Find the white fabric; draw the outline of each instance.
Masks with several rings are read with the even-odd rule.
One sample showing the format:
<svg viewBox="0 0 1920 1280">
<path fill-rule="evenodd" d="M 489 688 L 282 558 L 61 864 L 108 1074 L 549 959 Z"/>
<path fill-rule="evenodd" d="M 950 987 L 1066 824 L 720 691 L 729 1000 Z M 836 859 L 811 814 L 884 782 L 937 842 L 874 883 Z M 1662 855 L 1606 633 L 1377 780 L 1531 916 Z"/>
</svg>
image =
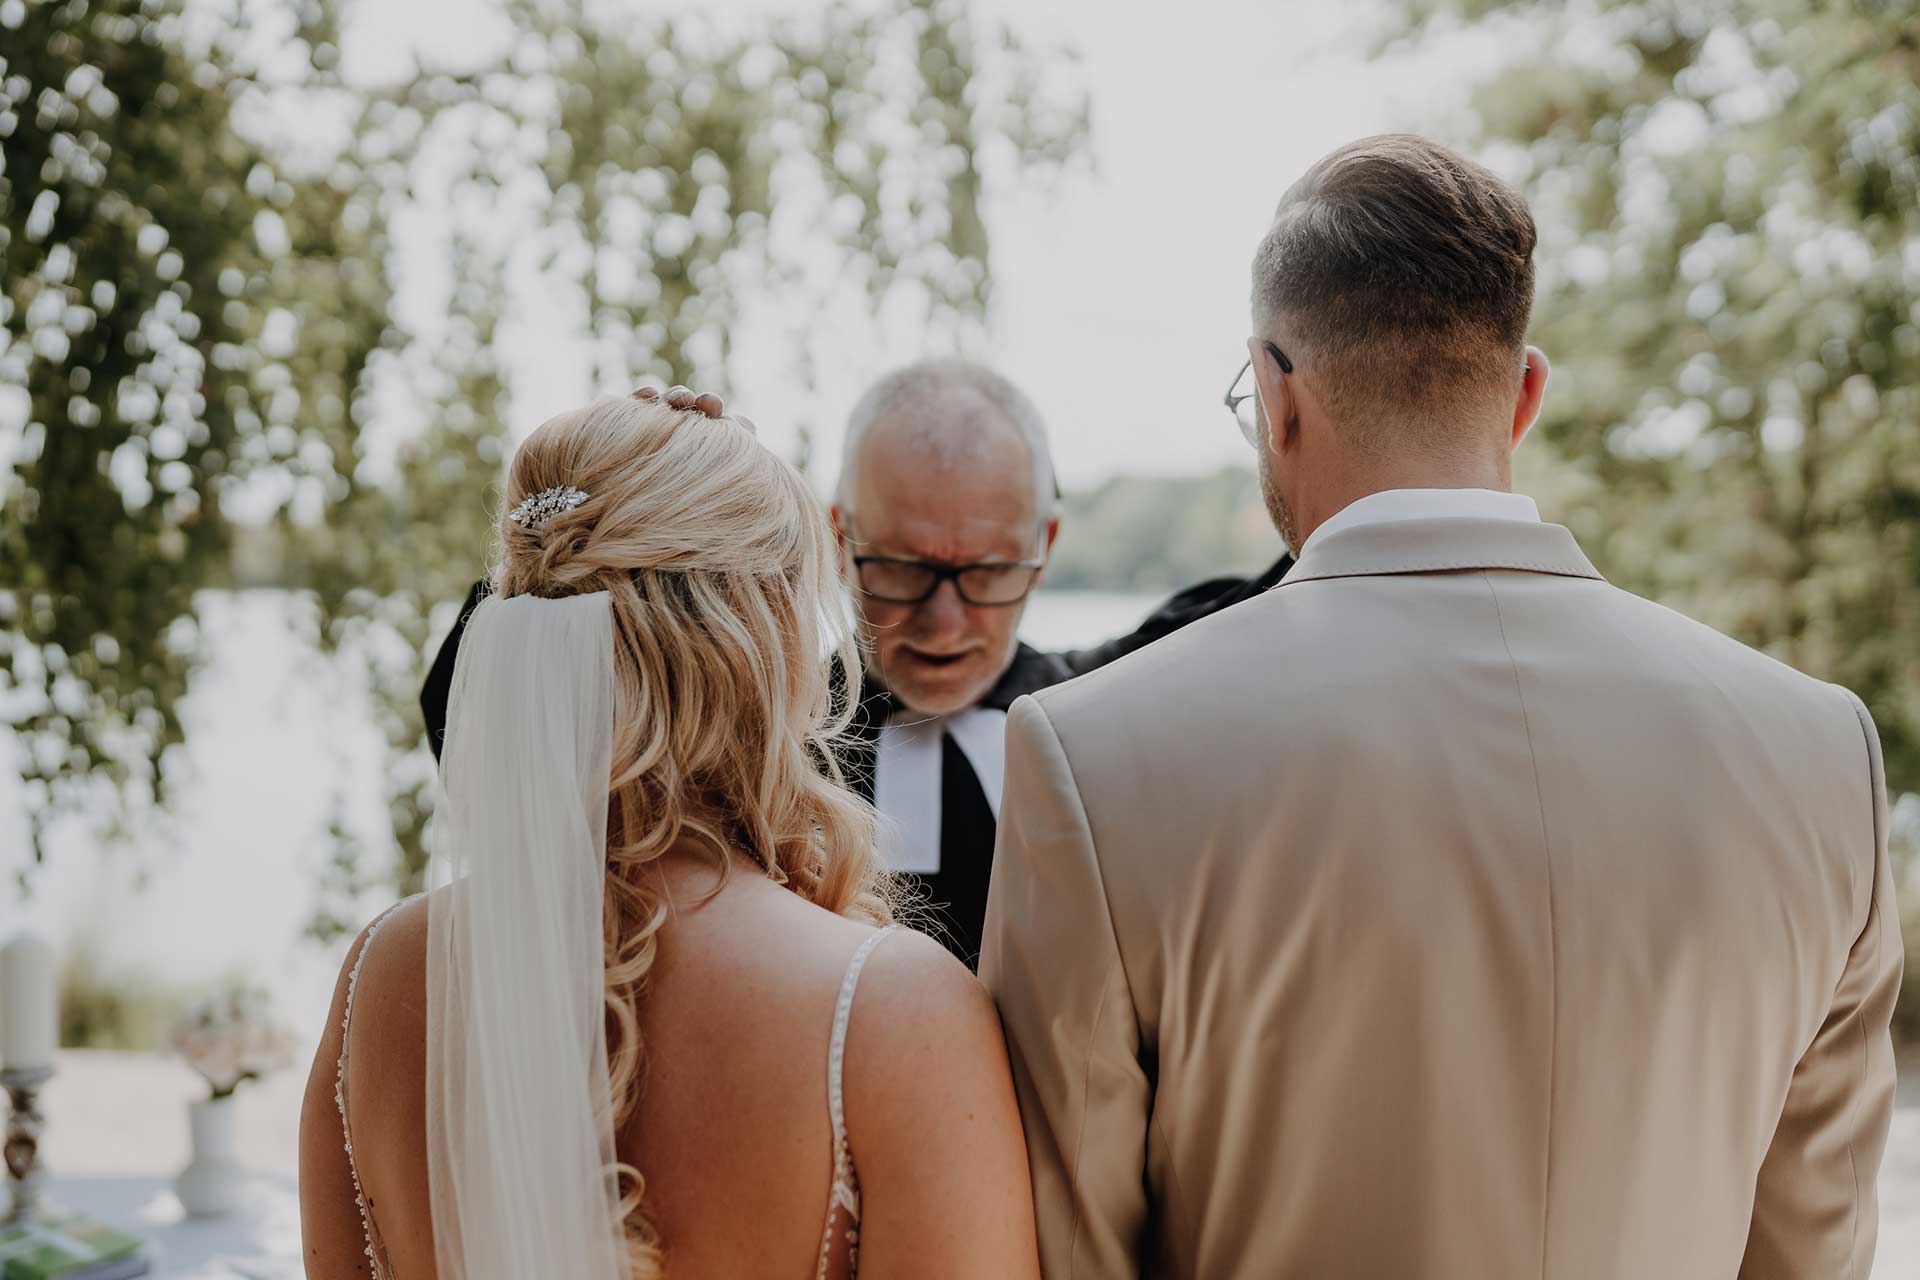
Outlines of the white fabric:
<svg viewBox="0 0 1920 1280">
<path fill-rule="evenodd" d="M 1004 784 L 1007 712 L 997 709 L 976 707 L 948 718 L 947 730 L 972 766 L 996 822 L 999 818 Z"/>
<path fill-rule="evenodd" d="M 1449 517 L 1489 518 L 1539 522 L 1541 518 L 1535 500 L 1524 494 L 1477 488 L 1411 488 L 1380 491 L 1357 499 L 1331 517 L 1306 538 L 1296 555 L 1296 560 L 1319 539 L 1339 530 L 1366 524 Z"/>
<path fill-rule="evenodd" d="M 950 733 L 970 763 L 996 820 L 999 816 L 1004 777 L 1006 712 L 977 706 L 944 718 L 902 709 L 894 714 L 881 729 L 875 764 L 875 807 L 886 821 L 881 824 L 881 848 L 891 870 L 927 874 L 941 870 L 940 834 L 942 818 L 942 738 Z"/>
<path fill-rule="evenodd" d="M 882 818 L 877 834 L 883 855 L 891 871 L 933 873 L 940 868 L 941 771 L 943 726 L 940 718 L 917 716 L 897 718 L 882 726 L 876 754 L 874 804 Z"/>
<path fill-rule="evenodd" d="M 427 1092 L 429 1178 L 438 1274 L 468 1280 L 511 1280 L 538 1275 L 584 1280 L 626 1280 L 628 1269 L 619 1216 L 604 1026 L 603 884 L 612 733 L 612 624 L 608 598 L 598 593 L 562 599 L 488 598 L 477 607 L 460 646 L 451 693 L 434 844 L 449 881 L 429 898 Z"/>
</svg>

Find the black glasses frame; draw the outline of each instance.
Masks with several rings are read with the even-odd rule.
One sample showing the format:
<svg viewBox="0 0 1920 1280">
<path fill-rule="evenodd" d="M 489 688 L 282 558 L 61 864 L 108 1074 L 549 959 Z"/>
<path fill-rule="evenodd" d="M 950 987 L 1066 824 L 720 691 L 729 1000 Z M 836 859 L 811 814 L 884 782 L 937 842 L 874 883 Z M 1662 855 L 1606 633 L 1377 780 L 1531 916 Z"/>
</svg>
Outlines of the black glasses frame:
<svg viewBox="0 0 1920 1280">
<path fill-rule="evenodd" d="M 1243 364 L 1230 383 L 1224 396 L 1223 401 L 1249 444 L 1259 448 L 1257 424 L 1253 426 L 1243 425 L 1239 417 L 1239 408 L 1245 401 L 1254 398 L 1255 392 L 1235 394 L 1235 390 L 1251 368 L 1252 361 L 1250 357 Z M 1291 374 L 1295 371 L 1292 362 L 1275 343 L 1263 340 L 1263 346 L 1276 360 L 1284 373 Z"/>
<path fill-rule="evenodd" d="M 862 593 L 873 599 L 896 604 L 919 604 L 932 597 L 943 582 L 952 581 L 956 592 L 964 602 L 975 607 L 1012 607 L 1024 601 L 1038 583 L 1037 571 L 1020 595 L 1012 600 L 980 601 L 968 594 L 961 580 L 963 574 L 974 570 L 1022 568 L 1036 571 L 1044 568 L 1045 560 L 996 561 L 954 565 L 945 565 L 909 558 L 870 555 L 855 555 L 851 557 L 855 569 L 855 580 Z M 919 569 L 932 574 L 931 584 L 922 594 L 913 597 L 885 596 L 867 589 L 859 571 L 868 563 L 888 564 Z"/>
</svg>

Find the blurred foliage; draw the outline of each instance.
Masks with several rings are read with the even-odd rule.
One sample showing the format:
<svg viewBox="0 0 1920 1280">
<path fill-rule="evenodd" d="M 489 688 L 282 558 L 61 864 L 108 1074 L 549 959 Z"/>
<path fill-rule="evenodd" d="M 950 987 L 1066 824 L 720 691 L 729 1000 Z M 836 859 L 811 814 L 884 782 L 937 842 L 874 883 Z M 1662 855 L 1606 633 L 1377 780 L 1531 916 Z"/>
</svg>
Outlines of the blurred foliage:
<svg viewBox="0 0 1920 1280">
<path fill-rule="evenodd" d="M 1225 468 L 1208 476 L 1173 479 L 1124 476 L 1111 479 L 1094 489 L 1065 494 L 1060 535 L 1047 569 L 1048 589 L 1170 592 L 1221 574 L 1257 574 L 1278 556 L 1283 548 L 1259 496 L 1257 477 L 1248 468 Z"/>
<path fill-rule="evenodd" d="M 1831 5 L 1804 0 L 1591 0 L 1566 6 L 1412 0 L 1410 39 L 1458 17 L 1509 24 L 1514 59 L 1475 93 L 1479 153 L 1527 187 L 1541 232 L 1535 338 L 1557 362 L 1538 436 L 1558 469 L 1555 507 L 1614 581 L 1665 601 L 1802 669 L 1853 688 L 1869 705 L 1883 737 L 1892 792 L 1920 792 L 1920 3 L 1898 0 Z"/>
<path fill-rule="evenodd" d="M 164 797 L 163 753 L 183 736 L 176 708 L 200 644 L 192 619 L 193 592 L 220 579 L 230 537 L 222 500 L 264 471 L 338 488 L 334 450 L 351 447 L 350 405 L 386 303 L 373 243 L 344 224 L 341 192 L 326 182 L 295 184 L 234 130 L 231 117 L 246 74 L 223 42 L 192 50 L 179 15 L 128 0 L 121 3 L 4 4 L 0 19 L 0 462 L 0 682 L 19 741 L 37 852 L 45 814 L 98 795 L 98 781 L 123 798 Z"/>
<path fill-rule="evenodd" d="M 1920 5 L 1913 0 L 1591 0 L 1552 8 L 1507 0 L 1407 0 L 1403 40 L 1441 39 L 1459 22 L 1504 24 L 1512 61 L 1478 88 L 1476 150 L 1527 187 L 1541 234 L 1534 338 L 1557 363 L 1537 437 L 1549 455 L 1530 464 L 1555 473 L 1542 506 L 1570 525 L 1613 581 L 1665 601 L 1802 669 L 1856 690 L 1876 718 L 1900 823 L 1894 844 L 1900 879 L 1914 897 L 1915 792 L 1920 792 Z M 1920 1037 L 1920 981 L 1908 979 L 1898 1019 L 1905 1034 Z M 1920 901 L 1903 910 L 1911 976 L 1920 973 Z"/>
<path fill-rule="evenodd" d="M 1048 176 L 1083 151 L 1087 107 L 1060 52 L 1026 50 L 1005 30 L 974 21 L 964 0 L 876 0 L 730 32 L 713 22 L 595 4 L 501 0 L 507 36 L 495 61 L 368 88 L 344 78 L 336 0 L 226 7 L 172 0 L 4 0 L 0 19 L 0 711 L 19 741 L 37 860 L 50 821 L 109 792 L 129 816 L 164 798 L 181 697 L 200 650 L 194 592 L 256 573 L 264 541 L 279 578 L 311 596 L 312 640 L 364 668 L 388 743 L 393 850 L 368 850 L 338 821 L 316 932 L 345 928 L 351 896 L 372 884 L 368 853 L 393 856 L 401 889 L 419 887 L 433 773 L 415 702 L 427 642 L 481 567 L 508 436 L 499 350 L 510 342 L 515 279 L 560 292 L 592 355 L 592 393 L 619 392 L 647 375 L 725 388 L 731 329 L 754 299 L 777 295 L 805 327 L 792 335 L 802 382 L 828 301 L 849 291 L 940 336 L 975 331 L 989 298 L 985 186 Z M 444 306 L 409 326 L 394 300 L 408 271 L 443 281 Z M 445 222 L 423 265 L 404 230 L 425 216 Z"/>
<path fill-rule="evenodd" d="M 1894 1031 L 1897 1039 L 1920 1046 L 1920 795 L 1909 792 L 1896 801 L 1892 812 L 1890 849 L 1896 886 L 1905 889 L 1898 897 L 1906 963 L 1906 975 L 1894 1016 Z"/>
<path fill-rule="evenodd" d="M 1902 907 L 1901 915 L 1906 975 L 1893 1019 L 1893 1031 L 1898 1043 L 1920 1044 L 1920 999 L 1914 995 L 1915 975 L 1920 975 L 1920 902 L 1908 900 Z"/>
<path fill-rule="evenodd" d="M 166 1047 L 171 1029 L 189 1002 L 186 993 L 142 978 L 108 974 L 91 952 L 81 951 L 63 968 L 58 996 L 60 1046 L 69 1049 L 106 1049 L 150 1052 Z"/>
</svg>

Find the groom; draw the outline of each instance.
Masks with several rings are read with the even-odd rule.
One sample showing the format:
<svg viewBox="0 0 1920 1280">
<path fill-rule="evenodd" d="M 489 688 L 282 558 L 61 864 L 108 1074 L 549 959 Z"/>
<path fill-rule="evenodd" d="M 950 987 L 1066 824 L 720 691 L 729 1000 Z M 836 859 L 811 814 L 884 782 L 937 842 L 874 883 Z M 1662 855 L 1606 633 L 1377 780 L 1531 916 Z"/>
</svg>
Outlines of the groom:
<svg viewBox="0 0 1920 1280">
<path fill-rule="evenodd" d="M 1007 786 L 982 965 L 1011 1040 L 1049 1277 L 1717 1277 L 1866 1280 L 1875 1248 L 1877 1177 L 1895 1088 L 1889 1021 L 1900 974 L 1880 745 L 1860 701 L 1604 582 L 1569 535 L 1509 488 L 1509 458 L 1537 416 L 1549 369 L 1525 335 L 1533 292 L 1534 223 L 1521 196 L 1480 166 L 1417 136 L 1352 143 L 1315 164 L 1285 196 L 1255 260 L 1247 422 L 1271 516 L 1301 558 L 1277 588 L 1094 674 L 1017 702 L 1008 721 Z"/>
</svg>

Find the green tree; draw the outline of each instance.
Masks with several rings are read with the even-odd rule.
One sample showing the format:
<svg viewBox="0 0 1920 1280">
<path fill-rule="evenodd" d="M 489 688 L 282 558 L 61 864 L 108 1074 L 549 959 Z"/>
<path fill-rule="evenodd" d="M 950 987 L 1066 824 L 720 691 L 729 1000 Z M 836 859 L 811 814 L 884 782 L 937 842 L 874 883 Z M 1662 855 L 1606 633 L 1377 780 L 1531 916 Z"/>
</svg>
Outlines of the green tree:
<svg viewBox="0 0 1920 1280">
<path fill-rule="evenodd" d="M 1908 0 L 1831 5 L 1804 0 L 1607 0 L 1561 9 L 1485 0 L 1465 5 L 1415 3 L 1416 34 L 1445 14 L 1510 24 L 1518 56 L 1473 95 L 1477 145 L 1496 165 L 1524 179 L 1542 232 L 1535 337 L 1557 361 L 1540 434 L 1560 471 L 1560 510 L 1616 581 L 1660 598 L 1801 668 L 1860 692 L 1880 725 L 1894 794 L 1920 790 L 1920 74 L 1920 7 Z"/>
<path fill-rule="evenodd" d="M 0 5 L 0 412 L 0 678 L 18 744 L 37 854 L 46 816 L 106 791 L 131 804 L 165 797 L 164 753 L 183 736 L 176 708 L 201 645 L 193 621 L 193 593 L 224 581 L 234 531 L 223 504 L 269 471 L 297 481 L 331 476 L 334 459 L 353 448 L 352 401 L 369 352 L 378 343 L 387 299 L 373 244 L 340 216 L 345 198 L 331 183 L 293 180 L 234 128 L 235 105 L 260 86 L 237 48 L 243 28 L 197 46 L 172 6 L 130 0 Z"/>
<path fill-rule="evenodd" d="M 1591 0 L 1579 6 L 1532 6 L 1513 0 L 1410 0 L 1405 38 L 1444 41 L 1460 23 L 1500 26 L 1513 59 L 1475 91 L 1464 140 L 1527 186 L 1541 233 L 1535 335 L 1557 364 L 1530 466 L 1556 516 L 1571 525 L 1614 581 L 1664 600 L 1806 671 L 1853 688 L 1870 706 L 1884 743 L 1889 788 L 1900 805 L 1895 858 L 1912 867 L 1920 775 L 1920 6 L 1912 0 Z M 1920 983 L 1908 982 L 1904 1026 L 1920 1035 Z M 1920 971 L 1920 905 L 1909 909 L 1910 968 Z"/>
<path fill-rule="evenodd" d="M 621 389 L 643 374 L 727 387 L 731 332 L 749 303 L 778 291 L 801 314 L 848 292 L 956 338 L 977 328 L 990 295 L 984 193 L 990 183 L 1042 179 L 1081 152 L 1086 106 L 1054 51 L 1028 52 L 1007 31 L 977 24 L 961 0 L 878 0 L 734 32 L 712 23 L 563 3 L 503 0 L 512 38 L 494 62 L 367 89 L 342 78 L 333 0 L 308 0 L 247 25 L 237 16 L 197 45 L 176 0 L 11 0 L 0 6 L 4 381 L 28 389 L 23 405 L 0 400 L 0 643 L 9 715 L 24 755 L 35 840 L 66 803 L 105 787 L 136 808 L 163 796 L 167 750 L 182 740 L 176 708 L 197 654 L 194 592 L 233 581 L 237 501 L 256 506 L 240 544 L 269 550 L 267 577 L 310 594 L 315 641 L 365 668 L 388 743 L 393 849 L 361 850 L 340 822 L 321 932 L 345 925 L 342 902 L 393 859 L 402 889 L 420 884 L 432 772 L 414 700 L 436 605 L 458 600 L 482 561 L 508 433 L 501 355 L 518 279 L 564 288 L 593 359 L 593 393 Z M 415 332 L 394 316 L 396 284 L 419 265 L 395 229 L 428 208 L 446 229 L 426 250 L 451 284 L 433 333 Z M 799 380 L 830 336 L 811 324 L 793 334 Z M 377 405 L 406 405 L 399 430 Z M 338 122 L 338 146 L 313 142 Z M 270 52 L 271 78 L 248 59 Z"/>
</svg>

